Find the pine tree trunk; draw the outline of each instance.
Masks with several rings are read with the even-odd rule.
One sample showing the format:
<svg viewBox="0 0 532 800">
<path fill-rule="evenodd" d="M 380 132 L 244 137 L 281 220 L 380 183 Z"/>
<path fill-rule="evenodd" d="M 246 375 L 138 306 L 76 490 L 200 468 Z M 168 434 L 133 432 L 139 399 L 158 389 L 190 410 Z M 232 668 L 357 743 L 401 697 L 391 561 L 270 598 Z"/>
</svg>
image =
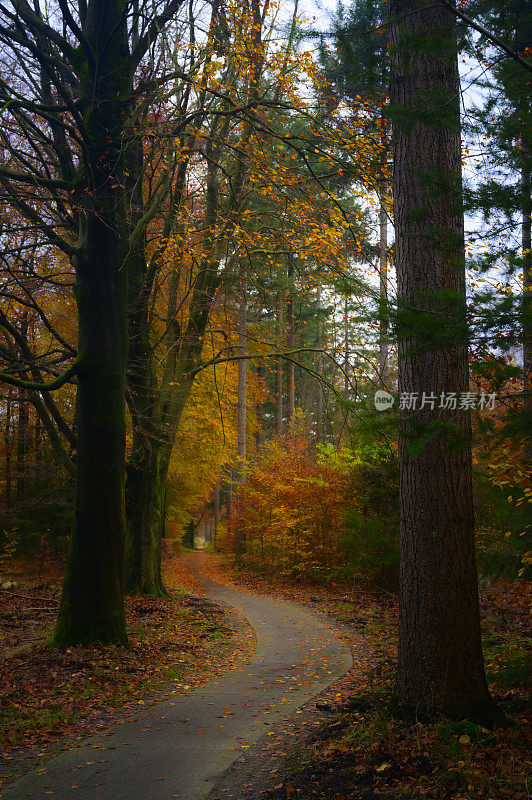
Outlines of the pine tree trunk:
<svg viewBox="0 0 532 800">
<path fill-rule="evenodd" d="M 391 104 L 397 113 L 394 122 L 394 210 L 399 301 L 410 310 L 408 331 L 399 343 L 399 389 L 401 393 L 460 393 L 468 390 L 468 352 L 462 331 L 466 319 L 463 215 L 461 207 L 461 163 L 458 72 L 454 14 L 444 7 L 425 0 L 390 0 L 392 65 Z M 437 403 L 415 412 L 403 411 L 400 427 L 400 506 L 401 552 L 398 688 L 400 704 L 409 716 L 432 719 L 441 714 L 455 718 L 474 717 L 490 723 L 498 717 L 487 688 L 481 645 L 473 515 L 470 418 L 467 413 L 440 410 Z M 444 324 L 438 312 L 451 292 L 455 300 L 445 318 L 449 344 L 443 345 L 437 334 Z M 431 332 L 423 341 L 418 335 L 421 321 Z"/>
</svg>

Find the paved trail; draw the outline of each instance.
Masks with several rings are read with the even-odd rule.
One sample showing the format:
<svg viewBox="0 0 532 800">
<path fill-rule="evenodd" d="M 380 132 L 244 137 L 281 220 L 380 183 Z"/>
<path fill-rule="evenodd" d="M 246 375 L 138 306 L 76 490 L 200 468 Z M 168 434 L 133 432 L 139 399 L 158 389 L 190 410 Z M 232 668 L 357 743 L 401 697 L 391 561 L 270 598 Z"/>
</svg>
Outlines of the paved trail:
<svg viewBox="0 0 532 800">
<path fill-rule="evenodd" d="M 256 631 L 257 649 L 250 662 L 221 678 L 190 693 L 155 705 L 132 720 L 89 739 L 82 746 L 55 757 L 40 771 L 32 772 L 5 789 L 0 796 L 4 800 L 185 800 L 205 800 L 222 773 L 267 731 L 273 730 L 283 717 L 303 705 L 351 667 L 351 656 L 347 648 L 325 624 L 292 604 L 207 583 L 206 593 L 212 600 L 232 606 L 245 617 Z"/>
</svg>

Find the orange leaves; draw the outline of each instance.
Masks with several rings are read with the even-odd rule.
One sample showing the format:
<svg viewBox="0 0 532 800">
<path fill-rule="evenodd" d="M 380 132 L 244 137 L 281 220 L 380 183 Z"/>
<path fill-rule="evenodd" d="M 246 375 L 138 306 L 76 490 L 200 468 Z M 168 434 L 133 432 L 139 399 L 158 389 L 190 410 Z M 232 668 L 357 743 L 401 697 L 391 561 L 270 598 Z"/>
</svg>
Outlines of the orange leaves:
<svg viewBox="0 0 532 800">
<path fill-rule="evenodd" d="M 279 574 L 310 577 L 325 577 L 338 561 L 338 537 L 344 526 L 345 473 L 335 465 L 320 463 L 316 454 L 302 437 L 297 435 L 286 435 L 271 443 L 262 459 L 252 472 L 246 485 L 240 489 L 238 504 L 237 523 L 246 534 L 248 560 L 257 567 L 273 566 Z"/>
</svg>

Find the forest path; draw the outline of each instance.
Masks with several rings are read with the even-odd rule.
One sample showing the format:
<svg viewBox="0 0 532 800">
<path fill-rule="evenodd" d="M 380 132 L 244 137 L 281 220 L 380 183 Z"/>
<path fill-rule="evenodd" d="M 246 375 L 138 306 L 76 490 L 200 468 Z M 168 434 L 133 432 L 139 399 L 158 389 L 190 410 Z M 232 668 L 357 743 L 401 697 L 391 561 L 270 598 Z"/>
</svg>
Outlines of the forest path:
<svg viewBox="0 0 532 800">
<path fill-rule="evenodd" d="M 159 703 L 140 713 L 138 717 L 89 739 L 79 747 L 61 754 L 6 788 L 0 796 L 3 800 L 169 800 L 206 800 L 222 774 L 257 741 L 274 730 L 297 709 L 328 686 L 352 666 L 350 650 L 326 624 L 294 604 L 249 593 L 208 581 L 203 583 L 206 596 L 219 603 L 229 605 L 246 618 L 256 632 L 257 648 L 249 663 L 186 695 L 177 695 L 171 700 Z M 193 556 L 191 565 L 197 568 L 198 562 Z"/>
</svg>

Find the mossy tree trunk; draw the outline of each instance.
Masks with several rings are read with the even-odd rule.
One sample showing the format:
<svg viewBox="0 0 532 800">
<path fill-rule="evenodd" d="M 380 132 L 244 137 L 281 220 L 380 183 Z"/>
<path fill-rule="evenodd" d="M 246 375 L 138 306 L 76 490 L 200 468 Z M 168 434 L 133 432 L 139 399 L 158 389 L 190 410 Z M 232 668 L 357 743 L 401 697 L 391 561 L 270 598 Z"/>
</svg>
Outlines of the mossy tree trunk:
<svg viewBox="0 0 532 800">
<path fill-rule="evenodd" d="M 129 234 L 125 222 L 127 218 L 127 198 L 124 191 L 124 146 L 126 105 L 131 95 L 132 79 L 126 20 L 121 0 L 94 0 L 89 3 L 83 26 L 83 34 L 95 57 L 87 59 L 80 70 L 81 97 L 78 105 L 83 108 L 86 157 L 86 201 L 80 212 L 78 242 L 74 259 L 78 310 L 79 343 L 78 347 L 77 466 L 75 519 L 59 614 L 53 638 L 54 645 L 66 645 L 94 641 L 122 644 L 126 642 L 123 579 L 125 516 L 124 492 L 125 472 L 125 376 L 127 345 L 127 272 L 125 264 Z"/>
<path fill-rule="evenodd" d="M 161 575 L 161 542 L 164 531 L 166 503 L 166 484 L 168 469 L 168 456 L 157 448 L 151 448 L 141 462 L 128 464 L 126 494 L 127 524 L 126 551 L 126 592 L 130 594 L 142 594 L 147 596 L 162 597 L 167 595 Z"/>
</svg>

